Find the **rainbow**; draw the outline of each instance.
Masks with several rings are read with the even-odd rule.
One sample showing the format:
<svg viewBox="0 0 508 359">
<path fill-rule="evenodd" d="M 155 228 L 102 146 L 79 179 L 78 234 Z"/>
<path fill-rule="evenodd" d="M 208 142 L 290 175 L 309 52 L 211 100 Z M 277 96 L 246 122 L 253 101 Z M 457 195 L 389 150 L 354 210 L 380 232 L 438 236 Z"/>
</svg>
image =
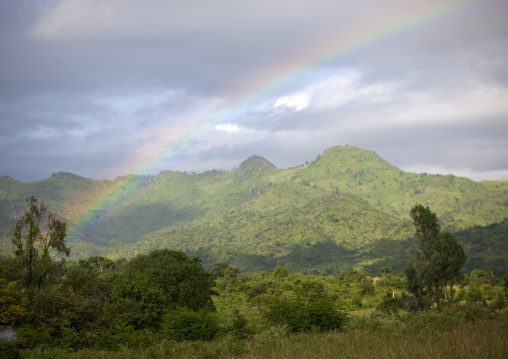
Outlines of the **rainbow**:
<svg viewBox="0 0 508 359">
<path fill-rule="evenodd" d="M 397 12 L 386 18 L 373 19 L 368 25 L 361 28 L 353 28 L 344 33 L 333 34 L 323 41 L 271 67 L 261 76 L 256 76 L 256 81 L 249 81 L 236 88 L 230 90 L 230 100 L 215 111 L 207 115 L 204 120 L 169 127 L 159 132 L 166 135 L 164 140 L 156 141 L 141 150 L 142 155 L 131 160 L 124 173 L 148 173 L 155 168 L 175 160 L 184 158 L 187 151 L 197 146 L 216 125 L 233 121 L 240 121 L 243 115 L 271 97 L 276 96 L 310 75 L 312 71 L 331 66 L 346 66 L 365 55 L 374 56 L 378 50 L 409 40 L 422 33 L 451 25 L 476 14 L 493 11 L 507 3 L 499 0 L 474 0 L 450 1 L 445 0 L 425 3 L 415 6 L 409 2 Z M 137 175 L 115 180 L 114 185 L 95 201 L 85 213 L 72 224 L 69 233 L 69 241 L 85 238 L 88 232 L 103 214 L 113 209 L 137 191 L 140 179 Z"/>
</svg>

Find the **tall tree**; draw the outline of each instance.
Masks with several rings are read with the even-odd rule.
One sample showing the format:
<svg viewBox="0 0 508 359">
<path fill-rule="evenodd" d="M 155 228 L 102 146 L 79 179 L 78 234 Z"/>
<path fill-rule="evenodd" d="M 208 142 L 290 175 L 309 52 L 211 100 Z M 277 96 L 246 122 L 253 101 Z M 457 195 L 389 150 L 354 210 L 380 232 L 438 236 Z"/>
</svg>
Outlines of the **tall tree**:
<svg viewBox="0 0 508 359">
<path fill-rule="evenodd" d="M 424 287 L 431 293 L 432 300 L 432 304 L 437 303 L 438 310 L 440 310 L 440 305 L 439 300 L 441 292 L 440 282 L 432 262 L 432 258 L 434 251 L 434 247 L 439 238 L 440 228 L 436 214 L 432 212 L 429 207 L 424 207 L 419 204 L 412 208 L 410 214 L 416 230 L 415 233 L 419 240 L 419 248 L 416 257 L 416 270 L 421 273 L 421 276 Z"/>
<path fill-rule="evenodd" d="M 46 216 L 47 208 L 43 203 L 39 204 L 37 199 L 32 196 L 26 199 L 27 205 L 27 209 L 17 222 L 13 233 L 12 242 L 16 246 L 15 254 L 17 258 L 20 269 L 19 275 L 20 283 L 26 290 L 30 303 L 31 303 L 36 292 L 54 275 L 65 265 L 65 256 L 69 256 L 70 250 L 65 243 L 67 224 L 60 221 L 50 214 Z M 47 222 L 45 227 L 41 228 L 41 224 L 47 217 Z M 57 256 L 61 259 L 56 260 Z"/>
<path fill-rule="evenodd" d="M 454 285 L 458 283 L 461 280 L 462 276 L 461 270 L 466 261 L 466 255 L 463 246 L 457 242 L 456 238 L 449 232 L 440 233 L 440 238 L 435 244 L 434 253 L 432 259 L 432 265 L 435 269 L 440 281 L 440 284 L 443 289 L 450 304 L 453 302 L 454 292 Z"/>
<path fill-rule="evenodd" d="M 450 302 L 453 300 L 453 285 L 459 280 L 461 275 L 460 271 L 466 260 L 464 249 L 456 240 L 452 234 L 447 232 L 441 233 L 436 214 L 432 212 L 429 208 L 418 204 L 412 208 L 410 214 L 416 230 L 415 233 L 419 240 L 419 248 L 416 257 L 415 278 L 420 278 L 424 288 L 430 293 L 433 307 L 435 302 L 440 312 L 440 298 L 444 289 Z"/>
</svg>

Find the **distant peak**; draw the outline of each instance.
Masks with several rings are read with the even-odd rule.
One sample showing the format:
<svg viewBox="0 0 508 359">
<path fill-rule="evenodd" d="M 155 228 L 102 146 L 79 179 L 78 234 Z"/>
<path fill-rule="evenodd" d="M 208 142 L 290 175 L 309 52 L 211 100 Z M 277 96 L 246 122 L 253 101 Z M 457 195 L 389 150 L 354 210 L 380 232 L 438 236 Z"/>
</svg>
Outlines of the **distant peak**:
<svg viewBox="0 0 508 359">
<path fill-rule="evenodd" d="M 255 155 L 253 155 L 241 163 L 238 169 L 243 172 L 265 172 L 269 170 L 276 169 L 274 165 L 262 157 Z"/>
<path fill-rule="evenodd" d="M 50 178 L 80 178 L 80 176 L 74 174 L 69 172 L 57 172 L 52 174 L 51 174 Z"/>
<path fill-rule="evenodd" d="M 6 182 L 12 182 L 21 183 L 20 181 L 16 180 L 13 178 L 9 176 L 5 175 L 0 177 L 0 181 L 8 183 Z"/>
</svg>

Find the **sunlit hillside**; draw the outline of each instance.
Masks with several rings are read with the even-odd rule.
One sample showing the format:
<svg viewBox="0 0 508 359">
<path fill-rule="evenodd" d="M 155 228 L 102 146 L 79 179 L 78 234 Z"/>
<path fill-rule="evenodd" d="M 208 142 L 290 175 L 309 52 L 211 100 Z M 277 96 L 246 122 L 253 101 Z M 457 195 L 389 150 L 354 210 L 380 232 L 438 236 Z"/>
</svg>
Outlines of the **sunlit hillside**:
<svg viewBox="0 0 508 359">
<path fill-rule="evenodd" d="M 413 230 L 409 217 L 410 208 L 419 203 L 429 207 L 438 214 L 443 228 L 454 232 L 499 223 L 508 217 L 508 181 L 476 182 L 462 177 L 406 173 L 385 161 L 374 152 L 350 146 L 332 148 L 317 156 L 315 161 L 294 168 L 278 169 L 262 157 L 252 156 L 231 171 L 213 170 L 201 173 L 165 171 L 155 176 L 125 176 L 112 181 L 96 181 L 65 173 L 56 173 L 46 180 L 29 183 L 18 182 L 8 177 L 0 177 L 0 230 L 3 252 L 10 251 L 9 237 L 26 197 L 33 195 L 43 201 L 56 216 L 70 224 L 69 237 L 73 258 L 107 255 L 117 258 L 126 257 L 164 247 L 181 250 L 202 257 L 206 266 L 218 260 L 228 260 L 244 270 L 270 269 L 282 263 L 296 271 L 330 273 L 352 269 L 374 269 L 386 264 L 386 256 L 393 258 L 391 265 L 399 269 L 407 259 Z M 498 234 L 489 250 L 495 252 L 507 237 Z M 469 247 L 482 257 L 482 243 Z"/>
</svg>

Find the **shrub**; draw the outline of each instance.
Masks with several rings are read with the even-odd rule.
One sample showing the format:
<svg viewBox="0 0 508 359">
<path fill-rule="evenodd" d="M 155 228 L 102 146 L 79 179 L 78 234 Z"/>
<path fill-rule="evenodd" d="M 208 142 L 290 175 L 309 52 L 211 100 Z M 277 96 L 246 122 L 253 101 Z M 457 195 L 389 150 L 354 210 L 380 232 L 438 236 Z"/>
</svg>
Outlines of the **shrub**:
<svg viewBox="0 0 508 359">
<path fill-rule="evenodd" d="M 10 342 L 0 342 L 0 357 L 4 359 L 16 359 L 21 358 L 20 352 L 16 345 L 14 343 Z"/>
<path fill-rule="evenodd" d="M 506 304 L 506 302 L 503 294 L 499 291 L 498 290 L 496 299 L 491 303 L 491 308 L 494 309 L 502 309 Z"/>
<path fill-rule="evenodd" d="M 482 292 L 479 288 L 475 287 L 470 287 L 466 295 L 466 300 L 469 302 L 480 302 L 482 299 Z"/>
<path fill-rule="evenodd" d="M 162 325 L 163 335 L 169 339 L 180 341 L 183 340 L 212 340 L 218 331 L 218 323 L 215 314 L 203 310 L 198 312 L 183 307 L 172 311 L 164 315 Z"/>
<path fill-rule="evenodd" d="M 376 310 L 383 312 L 387 314 L 398 314 L 399 309 L 402 309 L 404 306 L 404 302 L 398 297 L 394 297 L 390 296 L 385 296 L 380 303 L 376 306 Z"/>
<path fill-rule="evenodd" d="M 247 337 L 247 333 L 245 333 L 244 329 L 247 325 L 248 323 L 244 316 L 240 314 L 239 310 L 236 308 L 233 312 L 234 316 L 232 323 L 232 328 L 234 335 L 237 339 L 243 339 Z"/>
<path fill-rule="evenodd" d="M 269 322 L 278 327 L 285 327 L 288 331 L 293 333 L 300 332 L 308 332 L 313 330 L 322 331 L 342 328 L 345 321 L 345 314 L 337 309 L 334 303 L 326 298 L 316 298 L 306 303 L 302 301 L 284 300 L 276 300 L 269 307 L 265 315 Z"/>
</svg>

